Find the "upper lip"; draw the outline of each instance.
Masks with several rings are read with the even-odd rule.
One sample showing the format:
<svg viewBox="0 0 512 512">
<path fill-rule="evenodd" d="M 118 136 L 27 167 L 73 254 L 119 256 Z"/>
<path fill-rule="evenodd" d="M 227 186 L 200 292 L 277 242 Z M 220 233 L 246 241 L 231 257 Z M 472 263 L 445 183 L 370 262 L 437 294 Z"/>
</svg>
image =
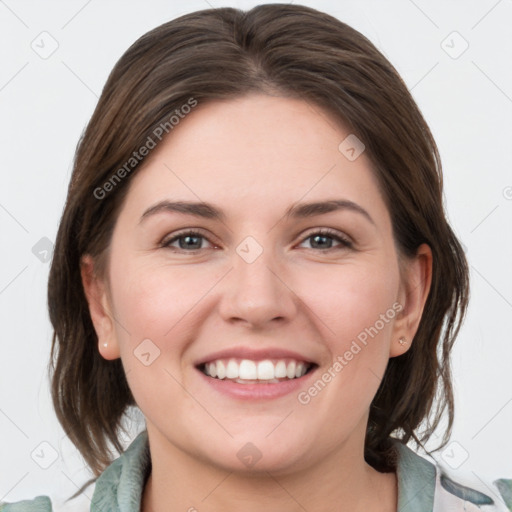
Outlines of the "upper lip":
<svg viewBox="0 0 512 512">
<path fill-rule="evenodd" d="M 314 361 L 309 357 L 294 351 L 277 348 L 257 348 L 259 349 L 237 346 L 239 347 L 228 348 L 215 352 L 203 357 L 194 364 L 197 366 L 220 359 L 225 359 L 234 358 L 254 360 L 256 361 L 268 359 L 293 359 L 297 361 L 302 361 L 310 363 L 314 363 Z"/>
</svg>

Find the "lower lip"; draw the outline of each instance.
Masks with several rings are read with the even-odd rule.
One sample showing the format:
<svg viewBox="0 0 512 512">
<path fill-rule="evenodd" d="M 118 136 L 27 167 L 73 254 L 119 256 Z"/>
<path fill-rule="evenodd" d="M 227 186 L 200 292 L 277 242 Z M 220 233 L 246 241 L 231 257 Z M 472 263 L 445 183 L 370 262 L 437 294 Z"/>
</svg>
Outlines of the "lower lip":
<svg viewBox="0 0 512 512">
<path fill-rule="evenodd" d="M 231 380 L 213 378 L 206 375 L 200 370 L 196 369 L 207 384 L 217 391 L 233 398 L 248 400 L 266 399 L 265 400 L 281 397 L 298 391 L 306 385 L 310 378 L 315 373 L 316 367 L 302 377 L 275 383 L 249 384 L 241 384 Z"/>
</svg>

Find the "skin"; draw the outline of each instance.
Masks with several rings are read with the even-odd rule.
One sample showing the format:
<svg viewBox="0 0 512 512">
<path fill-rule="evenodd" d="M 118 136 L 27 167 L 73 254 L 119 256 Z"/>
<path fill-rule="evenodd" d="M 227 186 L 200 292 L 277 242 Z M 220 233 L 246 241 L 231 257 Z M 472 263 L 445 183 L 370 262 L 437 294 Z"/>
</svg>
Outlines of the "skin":
<svg viewBox="0 0 512 512">
<path fill-rule="evenodd" d="M 110 360 L 121 357 L 132 393 L 146 418 L 153 467 L 143 495 L 142 511 L 189 510 L 224 512 L 239 510 L 323 511 L 336 510 L 394 511 L 397 505 L 396 473 L 380 474 L 364 461 L 364 441 L 369 409 L 389 359 L 407 351 L 419 324 L 431 281 L 432 256 L 429 247 L 422 244 L 415 258 L 399 264 L 389 215 L 366 153 L 350 162 L 337 148 L 350 132 L 318 107 L 297 99 L 252 94 L 242 98 L 200 105 L 163 140 L 133 179 L 113 232 L 106 276 L 95 275 L 93 259 L 86 255 L 82 262 L 82 276 L 101 355 Z M 200 357 L 234 346 L 285 348 L 307 355 L 318 364 L 318 378 L 350 348 L 352 341 L 397 302 L 404 308 L 306 405 L 299 403 L 296 392 L 276 399 L 246 401 L 225 396 L 207 386 L 193 365 Z M 303 219 L 285 219 L 284 212 L 294 203 L 343 198 L 365 209 L 373 221 L 352 210 L 341 210 Z M 140 219 L 147 209 L 163 200 L 206 201 L 225 211 L 224 222 L 164 210 Z M 193 253 L 176 239 L 169 248 L 160 244 L 186 228 L 200 228 L 204 237 L 193 241 Z M 255 239 L 264 252 L 250 264 L 235 250 L 248 235 Z M 133 352 L 147 338 L 159 348 L 160 356 L 146 367 Z M 249 441 L 261 452 L 261 459 L 252 467 L 245 466 L 236 454 Z M 333 238 L 322 239 L 319 246 L 311 237 L 321 228 L 330 228 L 353 243 L 351 248 Z M 403 335 L 410 342 L 403 347 L 397 340 Z"/>
</svg>

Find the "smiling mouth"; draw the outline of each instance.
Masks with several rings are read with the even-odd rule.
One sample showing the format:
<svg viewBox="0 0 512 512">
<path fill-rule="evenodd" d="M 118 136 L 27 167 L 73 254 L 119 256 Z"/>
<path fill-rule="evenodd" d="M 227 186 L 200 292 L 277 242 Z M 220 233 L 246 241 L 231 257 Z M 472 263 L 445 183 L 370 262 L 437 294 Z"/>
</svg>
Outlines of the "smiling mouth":
<svg viewBox="0 0 512 512">
<path fill-rule="evenodd" d="M 228 359 L 220 359 L 199 365 L 198 369 L 207 376 L 214 379 L 230 381 L 242 384 L 273 384 L 298 379 L 311 372 L 317 365 L 313 363 L 291 359 L 267 359 L 256 361 L 248 359 L 239 359 L 232 358 Z"/>
</svg>

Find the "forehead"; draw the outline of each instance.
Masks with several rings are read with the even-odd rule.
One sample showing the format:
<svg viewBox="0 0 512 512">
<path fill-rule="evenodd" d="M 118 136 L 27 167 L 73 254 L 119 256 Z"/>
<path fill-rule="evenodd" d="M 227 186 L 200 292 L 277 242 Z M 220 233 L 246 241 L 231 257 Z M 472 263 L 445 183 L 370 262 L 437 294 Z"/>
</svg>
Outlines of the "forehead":
<svg viewBox="0 0 512 512">
<path fill-rule="evenodd" d="M 303 100 L 257 94 L 229 100 L 212 101 L 199 105 L 173 128 L 169 136 L 161 141 L 132 180 L 127 200 L 148 206 L 147 202 L 170 199 L 202 200 L 221 205 L 223 210 L 238 209 L 261 211 L 261 207 L 282 209 L 302 199 L 307 201 L 344 198 L 371 206 L 377 215 L 385 213 L 376 211 L 385 207 L 369 159 L 363 151 L 357 158 L 347 158 L 346 147 L 353 143 L 353 134 L 328 112 L 315 104 Z"/>
</svg>

